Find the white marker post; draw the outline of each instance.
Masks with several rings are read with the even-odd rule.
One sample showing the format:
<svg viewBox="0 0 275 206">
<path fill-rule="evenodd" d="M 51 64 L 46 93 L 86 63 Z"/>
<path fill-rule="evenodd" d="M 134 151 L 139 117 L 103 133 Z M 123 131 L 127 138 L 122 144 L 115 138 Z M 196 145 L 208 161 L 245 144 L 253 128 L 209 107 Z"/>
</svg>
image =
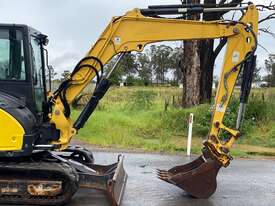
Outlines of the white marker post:
<svg viewBox="0 0 275 206">
<path fill-rule="evenodd" d="M 193 114 L 192 112 L 189 117 L 189 126 L 188 133 L 187 148 L 187 156 L 191 156 L 191 152 L 192 136 L 193 120 L 194 115 Z"/>
</svg>

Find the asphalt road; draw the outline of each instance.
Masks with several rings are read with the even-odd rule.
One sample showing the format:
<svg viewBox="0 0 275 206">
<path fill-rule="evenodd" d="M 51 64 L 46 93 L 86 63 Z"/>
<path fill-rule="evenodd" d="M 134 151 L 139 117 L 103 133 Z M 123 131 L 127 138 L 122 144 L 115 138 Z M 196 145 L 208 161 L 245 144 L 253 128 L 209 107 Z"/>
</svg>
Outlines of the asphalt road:
<svg viewBox="0 0 275 206">
<path fill-rule="evenodd" d="M 220 170 L 218 177 L 218 187 L 216 193 L 210 198 L 206 200 L 193 199 L 180 189 L 172 185 L 166 183 L 156 178 L 155 170 L 158 168 L 163 169 L 168 169 L 176 165 L 187 163 L 191 159 L 180 156 L 176 156 L 152 154 L 139 154 L 125 153 L 125 168 L 129 176 L 122 204 L 122 206 L 211 206 L 246 206 L 275 206 L 275 160 L 234 160 L 228 168 Z M 105 206 L 109 205 L 103 193 L 89 190 L 80 190 L 74 197 L 69 206 Z M 115 162 L 118 154 L 114 153 L 100 152 L 94 152 L 96 163 L 105 164 Z"/>
</svg>

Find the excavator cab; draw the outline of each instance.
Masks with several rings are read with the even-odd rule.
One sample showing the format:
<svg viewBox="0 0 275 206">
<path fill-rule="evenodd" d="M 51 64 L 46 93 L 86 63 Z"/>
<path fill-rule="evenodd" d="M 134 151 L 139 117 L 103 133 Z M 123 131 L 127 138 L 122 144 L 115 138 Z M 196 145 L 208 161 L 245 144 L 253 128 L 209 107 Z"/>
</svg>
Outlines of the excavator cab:
<svg viewBox="0 0 275 206">
<path fill-rule="evenodd" d="M 25 25 L 12 25 L 2 24 L 0 27 L 0 49 L 1 53 L 0 60 L 0 88 L 8 94 L 17 98 L 27 105 L 27 106 L 37 117 L 43 113 L 43 105 L 46 101 L 46 90 L 44 53 L 43 48 L 47 41 L 47 37 L 34 29 Z"/>
<path fill-rule="evenodd" d="M 22 156 L 27 156 L 32 153 L 35 142 L 39 139 L 36 132 L 38 124 L 43 124 L 43 114 L 47 115 L 43 108 L 46 101 L 45 65 L 44 62 L 43 46 L 42 42 L 46 41 L 46 37 L 39 32 L 25 25 L 5 24 L 0 24 L 0 97 L 2 117 L 6 119 L 5 124 L 10 125 L 10 128 L 5 128 L 4 130 L 5 138 L 1 138 L 0 145 L 0 156 L 7 156 L 11 157 Z"/>
<path fill-rule="evenodd" d="M 44 47 L 48 44 L 48 40 L 47 36 L 32 28 L 26 25 L 0 24 L 0 123 L 1 127 L 0 150 L 0 197 L 0 203 L 11 204 L 15 203 L 20 204 L 59 205 L 67 203 L 79 187 L 97 189 L 106 193 L 112 205 L 119 205 L 121 201 L 127 177 L 123 165 L 123 157 L 119 156 L 116 162 L 109 165 L 101 165 L 95 164 L 92 152 L 84 148 L 75 146 L 68 146 L 64 149 L 62 149 L 52 143 L 60 138 L 61 131 L 56 128 L 55 124 L 51 122 L 49 116 L 51 108 L 48 102 L 49 83 L 46 77 L 50 75 L 47 69 L 47 52 Z"/>
</svg>

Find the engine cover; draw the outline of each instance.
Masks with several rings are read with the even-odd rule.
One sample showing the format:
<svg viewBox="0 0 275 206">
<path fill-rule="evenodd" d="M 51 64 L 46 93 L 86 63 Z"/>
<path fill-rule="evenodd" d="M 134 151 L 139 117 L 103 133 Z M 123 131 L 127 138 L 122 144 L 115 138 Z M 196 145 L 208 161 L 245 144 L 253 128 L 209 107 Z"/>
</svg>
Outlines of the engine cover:
<svg viewBox="0 0 275 206">
<path fill-rule="evenodd" d="M 20 99 L 11 96 L 3 92 L 0 92 L 0 132 L 1 130 L 0 139 L 0 157 L 8 157 L 27 156 L 31 154 L 33 150 L 33 143 L 38 136 L 35 128 L 35 124 L 36 120 L 34 115 L 32 113 Z"/>
</svg>

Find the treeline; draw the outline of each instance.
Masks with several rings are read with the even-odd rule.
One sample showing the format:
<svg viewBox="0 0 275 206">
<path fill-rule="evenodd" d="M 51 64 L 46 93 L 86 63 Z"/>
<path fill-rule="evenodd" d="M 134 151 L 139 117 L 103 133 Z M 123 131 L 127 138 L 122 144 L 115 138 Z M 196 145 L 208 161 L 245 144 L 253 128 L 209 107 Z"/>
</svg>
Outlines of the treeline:
<svg viewBox="0 0 275 206">
<path fill-rule="evenodd" d="M 183 53 L 183 49 L 179 47 L 173 48 L 169 46 L 165 45 L 151 45 L 145 52 L 139 53 L 130 53 L 125 56 L 120 63 L 118 67 L 112 75 L 111 78 L 113 84 L 118 84 L 123 83 L 127 85 L 145 85 L 145 86 L 153 84 L 166 84 L 177 85 L 181 82 L 182 78 L 182 74 L 179 63 L 182 57 Z M 113 66 L 117 58 L 113 58 L 106 66 L 105 70 L 109 71 Z"/>
<path fill-rule="evenodd" d="M 177 47 L 173 48 L 169 46 L 165 45 L 152 45 L 142 53 L 130 53 L 126 55 L 120 63 L 118 67 L 112 75 L 110 79 L 116 85 L 123 83 L 126 85 L 135 85 L 146 86 L 154 84 L 159 85 L 167 84 L 177 86 L 182 82 L 182 76 L 183 74 L 180 65 L 182 59 L 183 53 L 183 47 Z M 270 54 L 265 61 L 265 67 L 264 69 L 268 74 L 262 77 L 260 71 L 264 68 L 257 67 L 254 74 L 253 82 L 266 82 L 268 86 L 275 87 L 275 54 Z M 58 81 L 62 81 L 67 78 L 70 74 L 69 70 L 64 71 L 61 75 L 61 79 L 58 80 L 54 77 L 58 75 L 51 66 L 51 71 L 53 79 Z M 116 58 L 113 58 L 105 67 L 105 71 L 108 72 L 112 68 L 116 61 Z M 241 85 L 242 78 L 238 78 L 237 85 Z M 215 83 L 219 80 L 215 75 L 214 79 Z"/>
<path fill-rule="evenodd" d="M 265 67 L 268 74 L 267 75 L 263 77 L 263 80 L 267 82 L 269 86 L 274 87 L 275 87 L 275 54 L 270 54 L 267 60 L 265 60 Z"/>
</svg>

